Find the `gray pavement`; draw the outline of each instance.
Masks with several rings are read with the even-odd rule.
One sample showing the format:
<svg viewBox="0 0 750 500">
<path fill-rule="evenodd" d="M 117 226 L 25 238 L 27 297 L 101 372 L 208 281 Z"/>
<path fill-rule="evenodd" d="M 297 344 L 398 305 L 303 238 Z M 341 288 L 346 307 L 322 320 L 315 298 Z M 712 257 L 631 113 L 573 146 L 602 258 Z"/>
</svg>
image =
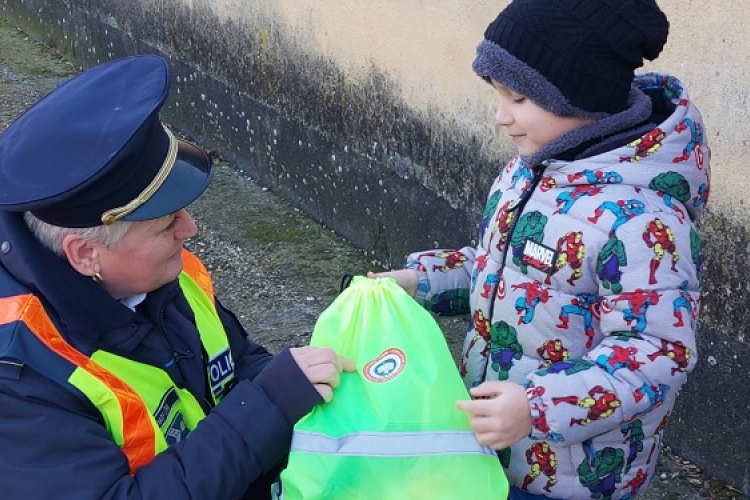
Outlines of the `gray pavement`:
<svg viewBox="0 0 750 500">
<path fill-rule="evenodd" d="M 190 242 L 191 248 L 202 256 L 209 266 L 217 283 L 217 293 L 228 306 L 235 311 L 256 339 L 274 352 L 286 345 L 299 345 L 307 342 L 316 318 L 338 293 L 340 278 L 345 273 L 360 273 L 377 268 L 362 253 L 334 234 L 289 205 L 221 159 L 220 152 L 214 152 L 217 162 L 217 175 L 211 187 L 191 208 L 201 228 L 201 234 Z M 0 127 L 61 80 L 75 73 L 78 69 L 53 51 L 31 40 L 12 26 L 0 19 Z M 700 498 L 745 499 L 741 494 L 703 473 L 699 466 L 682 459 L 667 448 L 660 456 L 659 475 L 639 498 L 648 500 L 675 499 L 696 500 Z M 467 318 L 438 318 L 455 353 Z"/>
</svg>

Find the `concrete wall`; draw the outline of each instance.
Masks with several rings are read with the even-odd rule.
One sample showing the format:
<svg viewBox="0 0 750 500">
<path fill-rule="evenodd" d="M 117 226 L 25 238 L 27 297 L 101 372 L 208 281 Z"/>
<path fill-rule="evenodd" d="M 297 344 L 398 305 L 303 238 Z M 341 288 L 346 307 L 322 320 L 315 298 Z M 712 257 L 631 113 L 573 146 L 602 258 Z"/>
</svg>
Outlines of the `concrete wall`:
<svg viewBox="0 0 750 500">
<path fill-rule="evenodd" d="M 399 266 L 406 252 L 438 246 L 463 245 L 472 240 L 486 191 L 499 165 L 513 153 L 511 145 L 495 135 L 492 123 L 494 93 L 470 72 L 474 49 L 486 26 L 507 2 L 440 0 L 130 0 L 0 0 L 1 14 L 85 66 L 128 54 L 156 51 L 172 59 L 175 83 L 165 118 L 188 134 L 234 161 L 242 170 L 344 236 L 381 262 Z M 748 193 L 744 153 L 749 137 L 750 13 L 733 1 L 660 0 L 671 21 L 670 42 L 659 59 L 644 69 L 670 71 L 681 77 L 704 113 L 713 154 L 713 187 L 707 215 L 701 225 L 706 251 L 706 279 L 700 326 L 700 364 L 681 398 L 666 436 L 669 445 L 750 495 L 750 402 L 746 396 L 750 353 L 748 292 Z"/>
</svg>

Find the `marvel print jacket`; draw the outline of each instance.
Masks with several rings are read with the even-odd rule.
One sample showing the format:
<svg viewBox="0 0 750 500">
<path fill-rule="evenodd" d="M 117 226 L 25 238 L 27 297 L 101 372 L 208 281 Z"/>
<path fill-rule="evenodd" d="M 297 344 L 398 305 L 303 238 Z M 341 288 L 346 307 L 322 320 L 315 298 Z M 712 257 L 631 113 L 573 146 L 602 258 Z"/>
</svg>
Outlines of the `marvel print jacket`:
<svg viewBox="0 0 750 500">
<path fill-rule="evenodd" d="M 501 172 L 490 191 L 476 248 L 431 251 L 409 255 L 407 266 L 419 270 L 421 283 L 416 299 L 436 313 L 461 312 L 468 302 L 472 320 L 464 345 L 460 369 L 468 387 L 492 380 L 509 380 L 526 386 L 533 419 L 533 434 L 499 454 L 512 484 L 529 492 L 567 499 L 628 498 L 647 484 L 654 472 L 663 431 L 677 394 L 696 362 L 695 330 L 699 304 L 700 239 L 693 224 L 707 200 L 709 189 L 709 156 L 700 115 L 680 82 L 667 75 L 647 74 L 635 80 L 666 118 L 645 134 L 615 149 L 574 161 L 548 160 L 533 166 L 516 157 Z"/>
</svg>

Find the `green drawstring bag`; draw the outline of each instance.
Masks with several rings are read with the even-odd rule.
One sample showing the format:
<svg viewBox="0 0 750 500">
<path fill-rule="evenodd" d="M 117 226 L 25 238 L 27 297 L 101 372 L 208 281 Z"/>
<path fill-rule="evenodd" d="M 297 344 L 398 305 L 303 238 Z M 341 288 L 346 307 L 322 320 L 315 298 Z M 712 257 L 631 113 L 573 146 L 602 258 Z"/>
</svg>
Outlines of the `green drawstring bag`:
<svg viewBox="0 0 750 500">
<path fill-rule="evenodd" d="M 331 403 L 318 406 L 295 426 L 288 466 L 281 474 L 282 500 L 360 500 L 407 499 L 446 500 L 467 499 L 504 500 L 508 494 L 508 483 L 495 452 L 477 442 L 469 427 L 468 416 L 455 407 L 455 401 L 470 397 L 460 378 L 443 335 L 434 318 L 390 278 L 372 279 L 358 276 L 320 316 L 313 330 L 311 345 L 334 348 L 338 353 L 353 360 L 358 368 L 355 373 L 344 373 Z"/>
</svg>

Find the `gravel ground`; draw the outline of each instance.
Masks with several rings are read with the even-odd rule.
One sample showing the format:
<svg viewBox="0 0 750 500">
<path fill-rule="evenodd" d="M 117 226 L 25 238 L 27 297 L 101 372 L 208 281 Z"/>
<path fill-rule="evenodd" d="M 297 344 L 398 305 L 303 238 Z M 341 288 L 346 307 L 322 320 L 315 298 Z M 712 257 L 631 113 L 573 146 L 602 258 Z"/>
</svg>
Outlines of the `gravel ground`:
<svg viewBox="0 0 750 500">
<path fill-rule="evenodd" d="M 360 274 L 376 267 L 363 254 L 326 228 L 319 225 L 229 164 L 222 161 L 220 153 L 213 153 L 217 160 L 216 178 L 206 194 L 190 207 L 202 231 L 188 245 L 203 258 L 214 276 L 218 295 L 238 316 L 253 336 L 273 352 L 287 345 L 302 345 L 308 341 L 317 316 L 338 294 L 341 277 L 346 273 Z M 75 73 L 77 68 L 46 48 L 35 43 L 17 29 L 0 18 L 0 128 L 62 79 Z M 708 476 L 696 465 L 682 459 L 666 448 L 660 457 L 659 476 L 639 498 L 650 500 L 715 498 L 741 500 L 745 498 L 737 491 Z M 455 353 L 467 318 L 438 318 Z"/>
</svg>

